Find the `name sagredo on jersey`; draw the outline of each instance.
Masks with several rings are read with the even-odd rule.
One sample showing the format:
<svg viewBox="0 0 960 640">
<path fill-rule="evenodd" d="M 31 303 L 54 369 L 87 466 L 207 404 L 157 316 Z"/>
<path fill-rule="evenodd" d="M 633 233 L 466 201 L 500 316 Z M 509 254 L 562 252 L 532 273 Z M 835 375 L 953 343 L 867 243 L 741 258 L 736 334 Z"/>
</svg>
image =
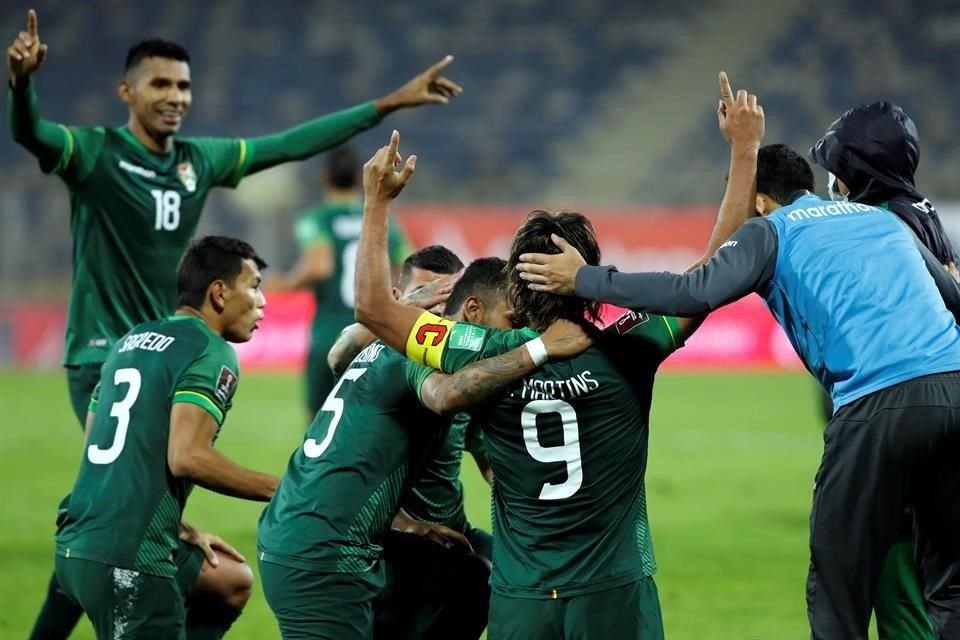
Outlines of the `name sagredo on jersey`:
<svg viewBox="0 0 960 640">
<path fill-rule="evenodd" d="M 127 336 L 124 340 L 118 352 L 123 353 L 136 349 L 154 352 L 163 352 L 176 341 L 174 337 L 150 331 Z"/>
</svg>

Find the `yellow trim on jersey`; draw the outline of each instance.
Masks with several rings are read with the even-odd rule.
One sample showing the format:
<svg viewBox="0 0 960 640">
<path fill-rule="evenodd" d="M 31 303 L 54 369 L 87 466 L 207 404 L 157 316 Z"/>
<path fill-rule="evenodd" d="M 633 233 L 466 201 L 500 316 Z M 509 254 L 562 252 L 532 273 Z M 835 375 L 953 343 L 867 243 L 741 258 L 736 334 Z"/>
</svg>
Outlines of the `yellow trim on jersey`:
<svg viewBox="0 0 960 640">
<path fill-rule="evenodd" d="M 406 346 L 406 356 L 414 361 L 434 369 L 441 369 L 442 357 L 450 336 L 451 330 L 455 323 L 440 317 L 425 310 L 418 318 L 408 336 Z"/>
<path fill-rule="evenodd" d="M 73 154 L 75 144 L 73 135 L 69 128 L 61 123 L 57 125 L 64 131 L 67 141 L 66 146 L 57 164 L 53 169 L 52 173 L 58 174 L 68 167 Z"/>
<path fill-rule="evenodd" d="M 235 175 L 240 172 L 243 168 L 246 160 L 247 150 L 247 144 L 245 139 L 242 138 L 239 140 L 240 144 L 240 148 L 239 159 L 237 165 L 235 169 L 234 174 Z"/>
<path fill-rule="evenodd" d="M 674 349 L 678 348 L 677 340 L 669 321 L 666 316 L 660 316 L 663 321 L 671 338 L 673 345 Z"/>
<path fill-rule="evenodd" d="M 218 424 L 222 422 L 224 417 L 222 412 L 210 398 L 203 394 L 192 391 L 183 390 L 175 392 L 173 399 L 173 403 L 184 402 L 196 405 L 206 410 L 217 420 Z"/>
</svg>

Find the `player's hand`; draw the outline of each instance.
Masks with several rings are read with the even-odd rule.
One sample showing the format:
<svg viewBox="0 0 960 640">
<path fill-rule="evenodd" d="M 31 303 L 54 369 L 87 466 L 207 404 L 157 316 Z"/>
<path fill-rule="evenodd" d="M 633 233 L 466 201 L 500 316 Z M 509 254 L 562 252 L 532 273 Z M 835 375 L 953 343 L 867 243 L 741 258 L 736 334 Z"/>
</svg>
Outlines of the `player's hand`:
<svg viewBox="0 0 960 640">
<path fill-rule="evenodd" d="M 38 18 L 35 10 L 29 9 L 27 19 L 27 31 L 21 31 L 8 49 L 7 64 L 12 85 L 16 86 L 18 80 L 29 76 L 38 69 L 44 59 L 47 52 L 47 45 L 41 43 L 38 33 Z"/>
<path fill-rule="evenodd" d="M 416 290 L 400 298 L 401 303 L 433 312 L 442 315 L 443 307 L 457 282 L 463 274 L 463 270 L 456 273 L 443 276 Z"/>
<path fill-rule="evenodd" d="M 212 567 L 217 567 L 220 563 L 217 555 L 217 551 L 231 557 L 240 562 L 246 562 L 245 558 L 240 552 L 216 535 L 198 530 L 194 528 L 188 529 L 181 529 L 180 537 L 183 541 L 198 547 L 203 550 L 206 559 Z"/>
<path fill-rule="evenodd" d="M 453 62 L 453 55 L 448 55 L 440 61 L 408 82 L 400 88 L 376 102 L 377 112 L 383 115 L 400 108 L 419 106 L 425 104 L 448 104 L 450 99 L 461 94 L 463 90 L 460 86 L 440 74 L 445 69 Z"/>
<path fill-rule="evenodd" d="M 394 130 L 388 145 L 379 149 L 376 153 L 363 167 L 363 185 L 366 204 L 386 204 L 396 198 L 406 185 L 415 170 L 417 157 L 413 154 L 404 162 L 398 151 L 400 138 L 398 131 Z"/>
<path fill-rule="evenodd" d="M 596 333 L 591 326 L 562 319 L 554 321 L 540 337 L 551 361 L 565 359 L 577 356 L 593 345 L 592 333 Z"/>
<path fill-rule="evenodd" d="M 473 548 L 465 536 L 458 532 L 445 526 L 425 523 L 411 518 L 407 521 L 401 531 L 423 537 L 448 549 L 459 548 L 466 552 L 473 553 Z"/>
<path fill-rule="evenodd" d="M 719 128 L 730 145 L 736 148 L 759 148 L 765 129 L 764 111 L 757 101 L 757 95 L 749 94 L 744 90 L 739 90 L 735 97 L 725 72 L 721 71 L 719 75 L 721 98 L 717 111 Z"/>
<path fill-rule="evenodd" d="M 586 264 L 578 250 L 558 235 L 552 233 L 551 238 L 555 246 L 562 250 L 560 254 L 542 254 L 536 253 L 522 254 L 516 267 L 520 277 L 528 283 L 528 287 L 534 291 L 547 292 L 562 295 L 574 295 L 576 274 Z"/>
</svg>

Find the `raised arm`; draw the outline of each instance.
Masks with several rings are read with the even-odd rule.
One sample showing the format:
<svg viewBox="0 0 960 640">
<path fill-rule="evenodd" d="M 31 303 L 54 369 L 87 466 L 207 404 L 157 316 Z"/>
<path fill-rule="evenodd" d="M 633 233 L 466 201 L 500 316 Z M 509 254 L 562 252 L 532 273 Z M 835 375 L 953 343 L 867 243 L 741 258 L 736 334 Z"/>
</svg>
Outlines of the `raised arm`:
<svg viewBox="0 0 960 640">
<path fill-rule="evenodd" d="M 459 86 L 440 74 L 454 61 L 452 55 L 447 57 L 423 72 L 395 91 L 379 99 L 348 109 L 321 117 L 278 133 L 247 140 L 250 158 L 245 174 L 249 175 L 282 163 L 306 159 L 341 144 L 357 134 L 378 124 L 382 118 L 396 110 L 428 104 L 446 104 L 463 90 Z"/>
<path fill-rule="evenodd" d="M 209 411 L 195 404 L 185 403 L 175 403 L 171 411 L 167 458 L 169 468 L 174 477 L 185 478 L 214 492 L 241 498 L 266 502 L 270 500 L 279 482 L 278 477 L 251 470 L 236 464 L 213 447 L 213 439 L 219 425 Z"/>
<path fill-rule="evenodd" d="M 42 169 L 47 172 L 54 170 L 61 162 L 71 141 L 69 132 L 62 125 L 39 118 L 38 100 L 30 76 L 40 67 L 47 53 L 47 45 L 41 43 L 38 33 L 38 20 L 36 12 L 31 9 L 28 13 L 27 30 L 20 32 L 8 49 L 7 62 L 10 80 L 7 104 L 8 123 L 14 140 L 33 154 L 39 161 Z"/>
</svg>

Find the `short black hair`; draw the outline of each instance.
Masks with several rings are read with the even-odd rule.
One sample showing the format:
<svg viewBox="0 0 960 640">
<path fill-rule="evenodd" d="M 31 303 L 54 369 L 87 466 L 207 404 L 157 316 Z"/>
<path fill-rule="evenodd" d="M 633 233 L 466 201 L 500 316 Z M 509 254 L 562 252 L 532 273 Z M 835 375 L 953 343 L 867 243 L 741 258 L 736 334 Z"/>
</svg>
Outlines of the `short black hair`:
<svg viewBox="0 0 960 640">
<path fill-rule="evenodd" d="M 757 164 L 757 193 L 764 194 L 781 205 L 789 204 L 792 196 L 799 190 L 815 191 L 815 179 L 811 166 L 803 156 L 785 144 L 773 144 L 764 146 L 759 149 Z"/>
<path fill-rule="evenodd" d="M 406 258 L 403 263 L 398 285 L 399 289 L 403 290 L 409 282 L 414 268 L 425 270 L 440 274 L 452 274 L 461 270 L 464 266 L 461 260 L 451 250 L 439 245 L 431 245 L 417 251 Z"/>
<path fill-rule="evenodd" d="M 505 299 L 506 295 L 508 282 L 506 268 L 506 261 L 497 257 L 486 257 L 475 260 L 466 267 L 463 274 L 452 290 L 446 304 L 444 315 L 454 315 L 469 297 L 476 297 L 481 299 L 485 305 L 494 306 L 500 301 Z"/>
<path fill-rule="evenodd" d="M 246 241 L 220 236 L 206 236 L 192 242 L 180 262 L 177 271 L 178 306 L 187 306 L 197 309 L 202 308 L 209 285 L 218 279 L 232 284 L 243 269 L 243 260 L 252 259 L 260 269 L 265 269 L 267 264 Z"/>
<path fill-rule="evenodd" d="M 527 253 L 558 254 L 561 250 L 552 242 L 551 233 L 560 236 L 577 249 L 588 265 L 598 265 L 600 261 L 600 249 L 592 223 L 581 213 L 564 211 L 555 213 L 539 210 L 530 213 L 516 234 L 512 245 L 508 264 L 509 294 L 513 304 L 517 324 L 541 331 L 560 318 L 578 322 L 586 319 L 596 321 L 600 318 L 598 302 L 534 291 L 529 288 L 516 269 L 520 255 Z"/>
<path fill-rule="evenodd" d="M 139 42 L 130 48 L 127 55 L 124 69 L 125 73 L 135 68 L 146 58 L 155 57 L 175 60 L 190 63 L 190 56 L 186 49 L 178 43 L 157 38 L 153 38 Z"/>
<path fill-rule="evenodd" d="M 357 155 L 352 147 L 344 145 L 329 152 L 326 157 L 325 172 L 331 186 L 338 189 L 352 189 L 360 185 L 361 173 L 361 164 Z"/>
</svg>

